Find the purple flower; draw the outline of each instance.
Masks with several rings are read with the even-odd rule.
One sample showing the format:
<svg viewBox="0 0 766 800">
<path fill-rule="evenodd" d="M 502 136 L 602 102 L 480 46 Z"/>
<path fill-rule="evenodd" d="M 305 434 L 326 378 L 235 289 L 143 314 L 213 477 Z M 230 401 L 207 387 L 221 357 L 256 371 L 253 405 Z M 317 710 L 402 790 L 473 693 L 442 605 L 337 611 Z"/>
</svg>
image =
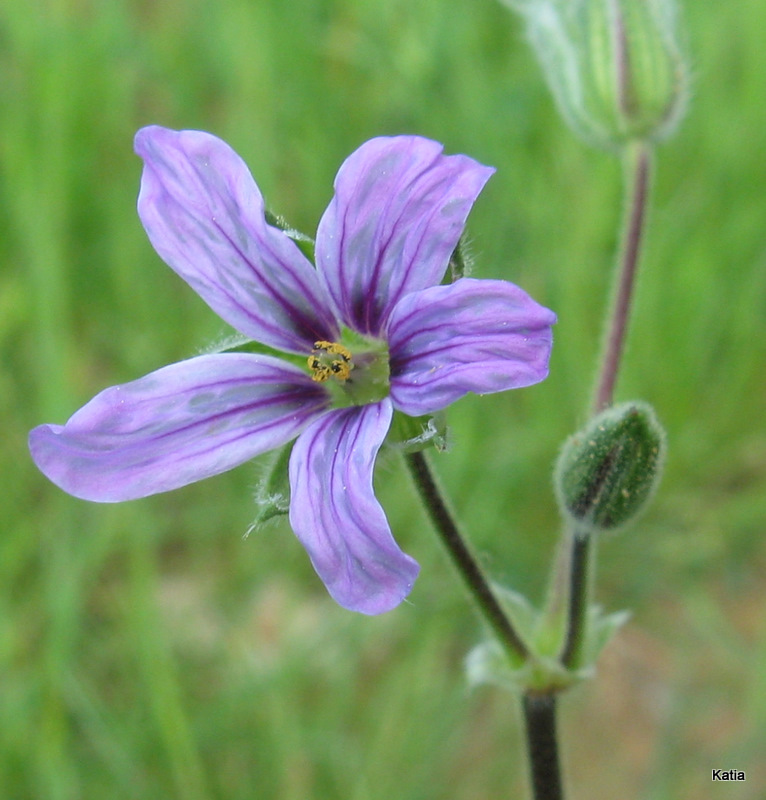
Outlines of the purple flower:
<svg viewBox="0 0 766 800">
<path fill-rule="evenodd" d="M 373 466 L 396 409 L 414 417 L 437 412 L 469 392 L 488 393 L 526 386 L 546 378 L 554 315 L 510 282 L 464 278 L 439 286 L 473 203 L 493 170 L 463 155 L 444 156 L 439 143 L 413 136 L 374 139 L 364 144 L 343 163 L 335 182 L 335 195 L 317 228 L 315 267 L 287 234 L 265 222 L 263 199 L 244 162 L 226 143 L 208 133 L 151 127 L 138 131 L 134 148 L 145 163 L 138 203 L 139 216 L 156 251 L 220 317 L 250 339 L 286 354 L 284 359 L 245 351 L 202 355 L 160 369 L 140 379 L 102 391 L 62 425 L 40 425 L 29 434 L 34 462 L 49 479 L 73 496 L 95 501 L 118 502 L 170 490 L 224 471 L 297 438 L 289 460 L 290 523 L 331 595 L 341 606 L 371 615 L 396 607 L 410 591 L 420 567 L 398 547 L 373 490 Z"/>
</svg>

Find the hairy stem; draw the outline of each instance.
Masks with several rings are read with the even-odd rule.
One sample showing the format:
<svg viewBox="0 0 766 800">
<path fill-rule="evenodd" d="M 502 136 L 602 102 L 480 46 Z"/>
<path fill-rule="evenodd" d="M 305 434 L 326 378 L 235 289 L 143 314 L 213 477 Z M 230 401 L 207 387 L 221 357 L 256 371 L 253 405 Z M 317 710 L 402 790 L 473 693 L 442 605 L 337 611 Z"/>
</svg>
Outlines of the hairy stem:
<svg viewBox="0 0 766 800">
<path fill-rule="evenodd" d="M 592 408 L 593 416 L 611 405 L 625 343 L 641 248 L 646 226 L 651 167 L 651 150 L 646 143 L 636 143 L 625 150 L 627 177 L 625 211 L 621 244 L 616 267 L 615 293 L 607 323 L 603 357 Z M 572 531 L 570 535 L 570 555 L 568 565 L 568 604 L 566 634 L 560 657 L 561 663 L 568 668 L 578 667 L 587 626 L 587 615 L 591 591 L 592 533 Z"/>
<path fill-rule="evenodd" d="M 552 694 L 540 694 L 524 693 L 522 702 L 534 800 L 563 800 L 563 796 L 556 730 L 556 696 Z"/>
<path fill-rule="evenodd" d="M 617 269 L 617 279 L 614 298 L 606 335 L 600 374 L 593 404 L 593 414 L 597 413 L 611 405 L 624 347 L 641 248 L 646 224 L 651 168 L 651 152 L 646 144 L 638 143 L 626 149 L 626 170 L 628 174 L 624 225 Z"/>
<path fill-rule="evenodd" d="M 591 584 L 591 577 L 593 536 L 588 532 L 570 531 L 571 545 L 569 566 L 569 589 L 566 636 L 560 657 L 561 664 L 569 669 L 576 669 L 580 664 L 585 637 Z"/>
<path fill-rule="evenodd" d="M 500 604 L 487 579 L 460 532 L 437 486 L 425 456 L 421 451 L 405 455 L 413 480 L 432 522 L 454 565 L 482 615 L 514 663 L 522 663 L 529 658 L 529 651 Z"/>
</svg>

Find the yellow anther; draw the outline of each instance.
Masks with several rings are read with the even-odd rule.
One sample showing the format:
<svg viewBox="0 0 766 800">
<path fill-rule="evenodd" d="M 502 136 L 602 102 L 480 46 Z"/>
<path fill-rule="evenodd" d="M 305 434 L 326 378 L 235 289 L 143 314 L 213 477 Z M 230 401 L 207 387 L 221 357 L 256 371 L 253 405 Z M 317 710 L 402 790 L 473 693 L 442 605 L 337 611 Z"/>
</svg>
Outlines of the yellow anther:
<svg viewBox="0 0 766 800">
<path fill-rule="evenodd" d="M 316 353 L 317 351 L 326 353 L 339 355 L 344 361 L 349 362 L 351 361 L 352 355 L 348 349 L 342 345 L 332 342 L 320 340 L 314 343 L 314 349 L 312 352 Z"/>
<path fill-rule="evenodd" d="M 342 382 L 349 378 L 350 372 L 353 365 L 350 360 L 335 360 L 331 362 L 330 367 L 332 375 Z"/>
<path fill-rule="evenodd" d="M 348 380 L 353 365 L 351 352 L 345 347 L 337 343 L 321 340 L 315 342 L 312 354 L 308 357 L 307 362 L 313 380 L 317 382 L 323 382 L 333 376 L 340 381 Z M 339 356 L 339 358 L 331 358 L 331 356 Z"/>
</svg>

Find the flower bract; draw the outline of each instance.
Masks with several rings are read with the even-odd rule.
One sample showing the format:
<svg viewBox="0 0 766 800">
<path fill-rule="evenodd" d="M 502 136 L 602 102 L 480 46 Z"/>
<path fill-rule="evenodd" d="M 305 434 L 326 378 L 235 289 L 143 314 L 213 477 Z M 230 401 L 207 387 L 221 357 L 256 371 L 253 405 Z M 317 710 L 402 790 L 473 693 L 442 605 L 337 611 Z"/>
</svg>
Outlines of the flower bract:
<svg viewBox="0 0 766 800">
<path fill-rule="evenodd" d="M 508 281 L 464 278 L 440 285 L 472 205 L 493 171 L 464 155 L 445 156 L 439 143 L 415 136 L 381 137 L 366 142 L 345 161 L 336 176 L 334 197 L 318 225 L 314 265 L 286 233 L 266 222 L 263 197 L 244 162 L 226 143 L 209 133 L 150 127 L 139 130 L 134 147 L 145 163 L 138 202 L 139 216 L 157 253 L 229 326 L 285 357 L 249 352 L 225 352 L 198 356 L 162 368 L 142 378 L 103 390 L 62 425 L 41 425 L 30 433 L 30 451 L 39 469 L 65 492 L 91 501 L 118 502 L 164 492 L 219 473 L 296 439 L 289 461 L 290 524 L 332 597 L 343 607 L 372 615 L 394 608 L 409 594 L 419 570 L 417 562 L 398 547 L 373 488 L 373 467 L 396 410 L 413 417 L 437 412 L 466 394 L 496 392 L 537 383 L 547 375 L 554 315 Z"/>
</svg>

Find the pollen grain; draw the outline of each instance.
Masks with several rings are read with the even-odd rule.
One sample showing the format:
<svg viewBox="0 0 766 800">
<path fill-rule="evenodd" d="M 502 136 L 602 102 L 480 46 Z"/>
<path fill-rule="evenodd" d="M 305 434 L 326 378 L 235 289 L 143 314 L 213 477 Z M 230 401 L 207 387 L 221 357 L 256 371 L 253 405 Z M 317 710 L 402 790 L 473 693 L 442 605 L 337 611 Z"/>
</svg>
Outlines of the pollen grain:
<svg viewBox="0 0 766 800">
<path fill-rule="evenodd" d="M 343 383 L 347 380 L 353 367 L 352 354 L 347 348 L 340 344 L 323 340 L 315 341 L 312 352 L 307 361 L 312 380 L 316 382 L 324 382 L 332 377 Z"/>
</svg>

